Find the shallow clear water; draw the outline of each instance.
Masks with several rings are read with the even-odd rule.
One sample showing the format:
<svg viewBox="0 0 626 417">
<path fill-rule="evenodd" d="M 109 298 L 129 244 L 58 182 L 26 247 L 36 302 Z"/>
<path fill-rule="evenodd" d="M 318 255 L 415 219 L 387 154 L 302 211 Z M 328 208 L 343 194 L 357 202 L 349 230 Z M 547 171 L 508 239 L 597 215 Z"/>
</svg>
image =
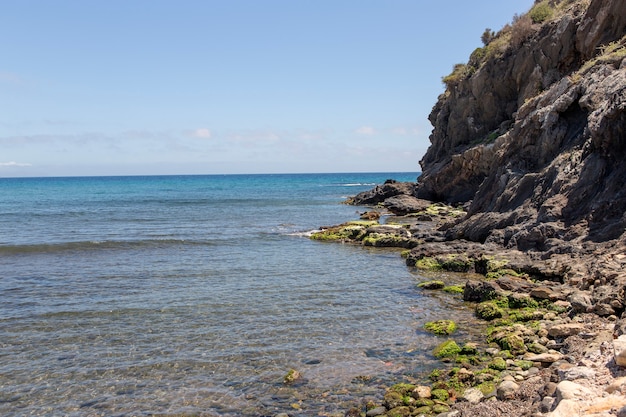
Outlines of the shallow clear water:
<svg viewBox="0 0 626 417">
<path fill-rule="evenodd" d="M 357 208 L 339 204 L 342 200 L 388 178 L 413 181 L 415 174 L 325 174 L 321 175 L 293 175 L 0 179 L 0 414 L 5 416 L 168 415 L 273 415 L 281 411 L 299 415 L 320 415 L 339 409 L 363 396 L 380 396 L 380 385 L 401 375 L 418 376 L 427 371 L 432 361 L 429 352 L 440 340 L 419 330 L 424 321 L 455 315 L 458 321 L 471 321 L 471 316 L 452 295 L 425 296 L 414 284 L 422 278 L 403 264 L 398 252 L 310 241 L 302 232 L 356 218 Z M 286 387 L 281 379 L 292 367 L 303 373 L 303 381 Z"/>
</svg>

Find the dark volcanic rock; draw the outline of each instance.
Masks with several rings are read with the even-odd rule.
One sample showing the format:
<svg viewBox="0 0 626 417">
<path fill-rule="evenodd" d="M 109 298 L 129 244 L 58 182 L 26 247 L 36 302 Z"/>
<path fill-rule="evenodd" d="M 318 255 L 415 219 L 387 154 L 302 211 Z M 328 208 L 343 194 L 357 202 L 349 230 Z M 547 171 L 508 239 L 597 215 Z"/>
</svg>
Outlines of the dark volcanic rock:
<svg viewBox="0 0 626 417">
<path fill-rule="evenodd" d="M 429 117 L 434 126 L 430 147 L 421 162 L 422 172 L 414 196 L 449 203 L 469 203 L 468 215 L 446 228 L 446 239 L 463 239 L 522 251 L 548 261 L 542 275 L 564 280 L 571 285 L 584 289 L 601 284 L 606 289 L 593 291 L 596 312 L 603 315 L 620 314 L 624 309 L 624 287 L 626 271 L 609 266 L 618 264 L 626 246 L 626 148 L 626 9 L 621 1 L 601 0 L 562 2 L 556 0 L 555 17 L 529 28 L 523 36 L 511 41 L 497 53 L 488 53 L 490 45 L 483 49 L 484 59 L 470 58 L 465 74 L 450 82 Z M 514 23 L 495 37 L 518 36 L 521 29 Z"/>
<path fill-rule="evenodd" d="M 375 205 L 383 202 L 388 198 L 400 195 L 413 195 L 416 184 L 414 183 L 402 182 L 398 182 L 394 180 L 387 180 L 383 185 L 379 185 L 372 189 L 358 194 L 353 197 L 348 199 L 345 203 L 356 205 Z"/>
<path fill-rule="evenodd" d="M 415 213 L 426 209 L 433 203 L 430 201 L 416 198 L 410 195 L 403 194 L 391 197 L 386 199 L 383 204 L 390 211 L 396 215 L 405 215 L 411 213 Z"/>
</svg>

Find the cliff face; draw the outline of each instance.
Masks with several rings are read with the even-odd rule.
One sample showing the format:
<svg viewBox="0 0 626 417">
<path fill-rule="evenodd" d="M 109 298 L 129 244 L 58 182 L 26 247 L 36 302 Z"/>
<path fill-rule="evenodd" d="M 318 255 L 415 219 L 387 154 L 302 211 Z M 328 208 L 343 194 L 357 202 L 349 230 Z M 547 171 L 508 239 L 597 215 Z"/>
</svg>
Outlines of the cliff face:
<svg viewBox="0 0 626 417">
<path fill-rule="evenodd" d="M 449 237 L 499 244 L 509 248 L 541 252 L 547 258 L 554 254 L 597 250 L 597 244 L 624 245 L 626 222 L 626 34 L 626 9 L 622 0 L 563 0 L 537 3 L 535 7 L 550 8 L 550 17 L 542 19 L 532 15 L 533 10 L 503 30 L 483 48 L 476 50 L 467 65 L 460 66 L 446 79 L 447 89 L 440 97 L 429 118 L 434 127 L 430 147 L 421 162 L 423 174 L 419 179 L 415 195 L 420 198 L 453 203 L 469 203 L 468 216 L 448 230 Z"/>
</svg>

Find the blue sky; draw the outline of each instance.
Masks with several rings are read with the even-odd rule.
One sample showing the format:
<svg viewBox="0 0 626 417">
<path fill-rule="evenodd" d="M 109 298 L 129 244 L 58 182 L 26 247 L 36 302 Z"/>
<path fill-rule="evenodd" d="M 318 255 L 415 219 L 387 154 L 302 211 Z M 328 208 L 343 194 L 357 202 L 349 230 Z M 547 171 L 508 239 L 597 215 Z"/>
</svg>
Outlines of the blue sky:
<svg viewBox="0 0 626 417">
<path fill-rule="evenodd" d="M 440 79 L 481 44 L 480 37 L 486 26 L 496 30 L 533 6 L 533 0 L 436 0 L 179 0 L 37 1 L 3 1 L 0 23 L 0 176 L 118 175 L 402 171 L 420 171 L 419 162 L 429 144 L 430 124 L 427 117 L 443 87 Z"/>
</svg>

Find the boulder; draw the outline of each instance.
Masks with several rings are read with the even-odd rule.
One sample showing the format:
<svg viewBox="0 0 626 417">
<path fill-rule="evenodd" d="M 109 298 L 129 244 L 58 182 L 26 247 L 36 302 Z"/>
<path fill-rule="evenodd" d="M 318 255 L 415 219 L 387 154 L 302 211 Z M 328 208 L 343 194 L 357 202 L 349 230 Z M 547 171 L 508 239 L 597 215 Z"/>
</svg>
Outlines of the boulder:
<svg viewBox="0 0 626 417">
<path fill-rule="evenodd" d="M 621 335 L 613 340 L 614 353 L 614 357 L 616 364 L 622 367 L 626 367 L 626 335 Z"/>
<path fill-rule="evenodd" d="M 579 379 L 586 379 L 588 380 L 596 378 L 596 372 L 594 369 L 583 366 L 576 366 L 571 368 L 565 369 L 559 369 L 558 372 L 559 378 L 562 380 L 573 381 Z"/>
<path fill-rule="evenodd" d="M 384 184 L 375 186 L 373 189 L 360 193 L 346 201 L 347 204 L 358 205 L 375 205 L 383 202 L 388 198 L 399 195 L 413 195 L 415 184 L 416 183 L 400 182 L 393 180 L 386 180 Z"/>
<path fill-rule="evenodd" d="M 590 311 L 593 309 L 593 305 L 592 300 L 590 295 L 586 293 L 580 291 L 576 291 L 568 296 L 567 300 L 571 305 L 572 311 L 575 313 L 582 313 Z"/>
<path fill-rule="evenodd" d="M 418 399 L 427 399 L 431 398 L 431 388 L 428 386 L 418 386 L 413 390 L 412 394 L 413 398 Z"/>
<path fill-rule="evenodd" d="M 506 294 L 496 282 L 484 281 L 467 281 L 464 288 L 463 297 L 464 301 L 481 302 L 493 299 L 501 296 L 505 296 Z"/>
<path fill-rule="evenodd" d="M 548 335 L 553 338 L 563 338 L 578 334 L 582 332 L 585 328 L 583 324 L 579 323 L 568 323 L 566 324 L 558 324 L 548 328 Z"/>
<path fill-rule="evenodd" d="M 558 361 L 563 359 L 565 357 L 561 354 L 557 353 L 549 353 L 533 354 L 529 353 L 524 355 L 524 359 L 533 362 L 538 362 L 544 364 L 551 364 Z"/>
<path fill-rule="evenodd" d="M 555 409 L 551 412 L 550 412 L 545 416 L 550 417 L 566 417 L 579 416 L 581 412 L 581 407 L 580 403 L 572 399 L 568 399 L 560 401 Z"/>
<path fill-rule="evenodd" d="M 461 401 L 465 401 L 474 404 L 476 404 L 482 401 L 485 397 L 483 393 L 477 388 L 469 388 L 464 391 L 464 392 L 462 396 L 457 400 Z"/>
<path fill-rule="evenodd" d="M 519 385 L 512 381 L 504 380 L 506 381 L 501 382 L 497 387 L 496 393 L 498 400 L 504 401 L 513 399 L 519 390 Z"/>
<path fill-rule="evenodd" d="M 557 298 L 557 296 L 554 291 L 548 287 L 544 286 L 537 286 L 530 291 L 530 296 L 534 298 L 542 300 L 546 299 L 549 300 L 553 300 Z"/>
<path fill-rule="evenodd" d="M 581 385 L 574 382 L 568 381 L 562 381 L 557 384 L 556 391 L 556 399 L 559 404 L 564 400 L 585 400 L 593 398 L 594 395 L 592 393 L 589 389 Z"/>
<path fill-rule="evenodd" d="M 366 413 L 366 417 L 375 417 L 383 415 L 387 412 L 387 409 L 385 407 L 379 406 L 381 407 L 376 407 L 367 411 Z"/>
<path fill-rule="evenodd" d="M 383 205 L 390 211 L 396 215 L 405 215 L 411 213 L 416 213 L 427 209 L 432 203 L 431 201 L 420 199 L 410 195 L 402 194 L 385 199 Z"/>
</svg>

